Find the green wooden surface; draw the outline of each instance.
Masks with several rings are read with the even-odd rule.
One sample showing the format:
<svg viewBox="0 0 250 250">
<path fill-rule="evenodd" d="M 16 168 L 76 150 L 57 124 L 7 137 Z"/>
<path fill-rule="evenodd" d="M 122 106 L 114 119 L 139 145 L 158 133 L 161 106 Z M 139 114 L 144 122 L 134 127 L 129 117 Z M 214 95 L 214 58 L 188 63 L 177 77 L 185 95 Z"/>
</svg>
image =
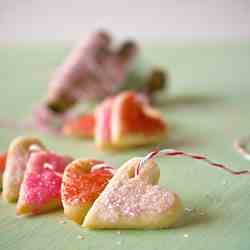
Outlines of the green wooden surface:
<svg viewBox="0 0 250 250">
<path fill-rule="evenodd" d="M 150 231 L 136 230 L 123 230 L 120 235 L 115 231 L 88 231 L 66 220 L 67 224 L 59 224 L 60 220 L 64 219 L 62 211 L 30 218 L 15 218 L 15 205 L 5 204 L 0 197 L 0 250 L 17 249 L 21 250 L 46 249 L 75 249 L 101 249 L 105 250 L 120 249 L 141 249 L 145 250 L 162 249 L 208 249 L 246 250 L 250 248 L 250 176 L 235 177 L 219 170 L 214 170 L 201 163 L 186 159 L 163 159 L 158 160 L 161 170 L 161 184 L 179 193 L 183 200 L 185 207 L 199 208 L 205 211 L 205 215 L 196 214 L 192 215 L 186 214 L 180 224 L 175 229 Z M 170 125 L 170 139 L 163 146 L 207 154 L 211 159 L 227 163 L 237 169 L 250 168 L 250 163 L 241 158 L 232 147 L 232 142 L 236 137 L 250 133 L 250 111 L 249 107 L 250 89 L 250 44 L 222 44 L 204 45 L 196 44 L 184 46 L 145 46 L 145 57 L 164 66 L 169 70 L 172 82 L 170 98 L 161 98 L 161 109 Z M 63 60 L 68 51 L 66 47 L 56 45 L 32 46 L 21 45 L 17 47 L 11 46 L 1 46 L 0 51 L 0 118 L 8 117 L 20 121 L 30 113 L 33 105 L 40 101 L 46 90 L 47 82 L 56 65 Z M 142 156 L 151 148 L 142 148 L 114 154 L 98 152 L 91 141 L 84 141 L 67 138 L 58 138 L 33 131 L 28 131 L 0 128 L 0 151 L 6 150 L 9 141 L 17 135 L 24 134 L 38 134 L 47 146 L 56 151 L 71 154 L 76 157 L 93 157 L 106 160 L 118 167 L 122 163 L 133 156 Z M 79 234 L 85 236 L 83 240 L 76 239 Z"/>
</svg>

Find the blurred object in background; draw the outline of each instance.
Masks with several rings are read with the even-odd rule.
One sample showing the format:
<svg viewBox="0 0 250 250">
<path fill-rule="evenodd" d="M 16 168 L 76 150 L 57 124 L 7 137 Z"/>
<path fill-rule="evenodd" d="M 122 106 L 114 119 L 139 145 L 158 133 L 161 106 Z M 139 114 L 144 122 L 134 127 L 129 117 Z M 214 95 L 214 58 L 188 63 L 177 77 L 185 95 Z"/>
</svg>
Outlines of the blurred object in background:
<svg viewBox="0 0 250 250">
<path fill-rule="evenodd" d="M 63 134 L 67 136 L 71 136 L 83 138 L 93 138 L 95 129 L 96 122 L 95 115 L 90 113 L 91 114 L 86 114 L 80 115 L 71 119 L 70 119 L 63 124 L 62 131 Z"/>
<path fill-rule="evenodd" d="M 79 102 L 91 100 L 99 100 L 123 90 L 135 90 L 141 92 L 150 98 L 157 91 L 164 89 L 166 78 L 164 71 L 157 67 L 147 67 L 147 69 L 141 70 L 144 62 L 140 62 L 139 47 L 136 42 L 129 40 L 125 41 L 118 46 L 113 45 L 111 35 L 105 31 L 98 31 L 91 36 L 87 41 L 82 41 L 69 55 L 63 65 L 58 68 L 49 84 L 48 88 L 47 107 L 52 111 L 56 113 L 61 113 L 67 111 Z"/>
</svg>

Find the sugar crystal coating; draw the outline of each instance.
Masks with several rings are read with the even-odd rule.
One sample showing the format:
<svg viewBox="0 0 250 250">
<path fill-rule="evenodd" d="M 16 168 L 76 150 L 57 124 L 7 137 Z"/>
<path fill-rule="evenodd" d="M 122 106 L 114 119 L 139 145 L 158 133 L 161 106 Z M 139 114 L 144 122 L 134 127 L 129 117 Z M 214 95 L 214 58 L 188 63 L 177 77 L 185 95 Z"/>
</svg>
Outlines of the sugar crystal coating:
<svg viewBox="0 0 250 250">
<path fill-rule="evenodd" d="M 116 182 L 104 195 L 103 199 L 99 200 L 102 204 L 99 203 L 99 206 L 94 208 L 99 211 L 95 211 L 98 215 L 108 221 L 115 222 L 119 216 L 130 217 L 134 217 L 139 216 L 142 214 L 147 214 L 147 215 L 163 213 L 169 208 L 171 207 L 174 202 L 175 198 L 173 193 L 169 192 L 157 185 L 150 185 L 136 179 L 132 179 L 125 183 L 121 182 Z"/>
<path fill-rule="evenodd" d="M 151 108 L 149 113 L 147 110 L 148 106 L 146 105 L 142 102 L 137 94 L 131 91 L 127 95 L 121 108 L 121 118 L 123 122 L 123 127 L 124 133 L 144 133 L 145 135 L 149 135 L 156 132 L 160 132 L 165 130 L 166 129 L 166 125 L 164 121 L 160 118 L 158 114 L 157 113 L 157 117 L 154 110 L 154 114 L 152 117 L 152 112 Z"/>
<path fill-rule="evenodd" d="M 62 177 L 59 175 L 63 173 L 66 166 L 71 160 L 69 157 L 66 157 L 55 154 L 56 153 L 41 151 L 43 152 L 32 153 L 28 162 L 27 172 L 25 175 L 25 179 L 23 184 L 23 188 L 24 200 L 29 204 L 33 205 L 40 206 L 48 202 L 53 199 L 60 200 L 61 194 L 60 195 Z"/>
<path fill-rule="evenodd" d="M 67 203 L 71 204 L 75 204 L 85 202 L 92 202 L 96 199 L 106 186 L 111 178 L 113 177 L 113 172 L 108 169 L 103 168 L 95 169 L 92 171 L 87 173 L 82 171 L 81 169 L 69 168 L 66 173 L 67 177 L 67 181 L 63 182 L 63 198 Z M 100 162 L 96 160 L 95 164 L 100 164 Z"/>
</svg>

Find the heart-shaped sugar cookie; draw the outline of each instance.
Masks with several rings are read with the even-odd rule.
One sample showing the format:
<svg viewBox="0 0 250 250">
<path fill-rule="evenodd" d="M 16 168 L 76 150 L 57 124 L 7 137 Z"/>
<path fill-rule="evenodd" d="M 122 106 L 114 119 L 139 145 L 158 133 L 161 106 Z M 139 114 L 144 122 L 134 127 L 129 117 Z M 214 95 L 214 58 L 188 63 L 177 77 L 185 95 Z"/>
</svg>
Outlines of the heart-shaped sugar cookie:
<svg viewBox="0 0 250 250">
<path fill-rule="evenodd" d="M 167 132 L 167 128 L 166 124 L 161 115 L 157 110 L 153 108 L 143 101 L 137 93 L 131 91 L 127 91 L 117 96 L 113 105 L 112 116 L 112 140 L 113 144 L 119 147 L 137 146 L 155 143 L 160 141 L 165 137 Z"/>
<path fill-rule="evenodd" d="M 167 126 L 160 113 L 144 102 L 137 93 L 131 91 L 127 91 L 106 100 L 100 104 L 96 111 L 96 117 L 95 140 L 97 147 L 104 149 L 120 148 L 150 144 L 155 143 L 161 140 L 166 136 L 167 130 Z"/>
<path fill-rule="evenodd" d="M 37 152 L 31 153 L 30 157 L 28 161 L 23 181 L 21 185 L 19 197 L 16 209 L 16 213 L 19 215 L 26 214 L 36 214 L 46 212 L 58 208 L 62 207 L 61 200 L 61 186 L 62 176 L 66 166 L 72 161 L 71 157 L 59 155 L 52 152 L 46 151 L 41 151 Z"/>
<path fill-rule="evenodd" d="M 153 229 L 158 228 L 166 228 L 174 224 L 181 215 L 183 211 L 182 203 L 176 194 L 157 185 L 159 177 L 159 169 L 153 161 L 148 161 L 138 175 L 134 176 L 135 169 L 141 158 L 136 158 L 127 162 L 120 168 L 104 190 L 94 203 L 85 218 L 83 226 L 88 228 L 97 229 L 133 228 L 137 229 L 142 228 L 144 229 L 149 228 Z"/>
<path fill-rule="evenodd" d="M 69 218 L 76 222 L 76 223 L 81 224 L 86 214 L 93 203 L 106 186 L 111 178 L 113 177 L 113 170 L 102 162 L 102 161 L 86 159 L 80 159 L 74 161 L 68 165 L 65 171 L 63 176 L 62 193 L 62 199 L 64 210 L 64 214 Z"/>
<path fill-rule="evenodd" d="M 24 173 L 26 168 L 26 164 L 29 157 L 31 150 L 44 149 L 44 147 L 41 142 L 37 139 L 32 137 L 26 137 L 22 136 L 13 140 L 10 145 L 8 150 L 8 154 L 7 158 L 6 165 L 3 177 L 3 198 L 10 202 L 15 202 L 17 199 L 19 194 L 20 186 L 22 182 Z"/>
</svg>

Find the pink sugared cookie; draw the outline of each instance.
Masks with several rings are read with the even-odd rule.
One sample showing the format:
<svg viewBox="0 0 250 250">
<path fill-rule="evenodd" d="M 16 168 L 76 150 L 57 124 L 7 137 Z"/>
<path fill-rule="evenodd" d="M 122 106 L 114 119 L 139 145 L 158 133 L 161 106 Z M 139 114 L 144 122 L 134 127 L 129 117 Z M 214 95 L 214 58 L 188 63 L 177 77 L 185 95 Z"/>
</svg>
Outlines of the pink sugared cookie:
<svg viewBox="0 0 250 250">
<path fill-rule="evenodd" d="M 33 151 L 44 149 L 43 144 L 36 138 L 24 136 L 20 136 L 11 142 L 8 150 L 8 155 L 5 170 L 3 176 L 3 198 L 9 202 L 15 202 L 18 198 L 21 183 L 22 183 L 24 173 L 26 168 L 26 164 L 30 154 Z"/>
<path fill-rule="evenodd" d="M 52 152 L 44 151 L 32 153 L 27 163 L 27 167 L 24 175 L 24 179 L 20 190 L 20 194 L 17 205 L 16 212 L 18 215 L 25 214 L 36 214 L 46 212 L 53 209 L 59 208 L 62 206 L 61 201 L 61 187 L 62 177 L 64 170 L 68 163 L 72 161 L 71 157 L 59 155 Z"/>
</svg>

